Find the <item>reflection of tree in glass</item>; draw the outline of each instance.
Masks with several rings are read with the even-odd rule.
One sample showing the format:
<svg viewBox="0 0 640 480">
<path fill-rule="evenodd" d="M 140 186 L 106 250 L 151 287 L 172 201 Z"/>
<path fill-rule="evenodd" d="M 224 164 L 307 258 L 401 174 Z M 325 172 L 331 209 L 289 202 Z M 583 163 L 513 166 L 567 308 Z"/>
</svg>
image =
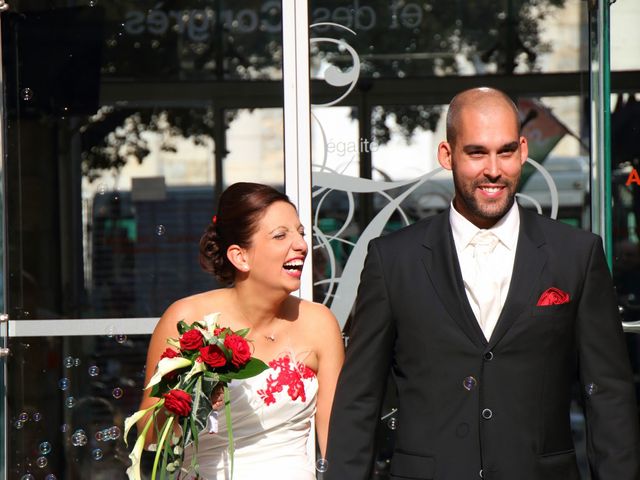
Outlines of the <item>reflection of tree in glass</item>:
<svg viewBox="0 0 640 480">
<path fill-rule="evenodd" d="M 409 78 L 469 74 L 526 72 L 536 70 L 539 55 L 550 50 L 551 45 L 542 41 L 540 34 L 544 19 L 556 9 L 564 6 L 566 0 L 476 0 L 429 1 L 392 0 L 371 6 L 372 2 L 336 0 L 315 0 L 309 6 L 311 23 L 334 22 L 354 30 L 357 35 L 326 25 L 311 29 L 311 36 L 342 39 L 355 49 L 361 61 L 360 88 L 366 91 L 377 78 Z M 137 2 L 106 2 L 100 5 L 105 10 L 104 43 L 101 72 L 104 78 L 171 81 L 184 85 L 188 81 L 253 80 L 277 80 L 281 78 L 282 46 L 281 1 L 246 0 L 231 2 L 208 0 L 192 5 L 183 0 L 141 0 Z M 214 113 L 210 110 L 168 108 L 161 112 L 132 113 L 122 110 L 103 110 L 83 127 L 83 174 L 94 180 L 101 171 L 112 169 L 117 172 L 130 160 L 141 162 L 149 151 L 141 133 L 146 130 L 192 136 L 196 144 L 206 135 L 212 136 Z M 372 115 L 372 139 L 383 145 L 391 138 L 388 120 L 392 120 L 408 141 L 416 129 L 434 130 L 442 112 L 441 106 L 421 105 L 421 98 L 415 98 L 416 105 L 386 106 L 375 109 Z M 351 58 L 338 46 L 312 44 L 312 62 L 335 65 L 344 70 L 352 66 Z"/>
<path fill-rule="evenodd" d="M 115 175 L 130 161 L 137 161 L 140 165 L 149 152 L 148 144 L 142 132 L 155 132 L 161 135 L 162 141 L 160 148 L 165 151 L 176 151 L 174 140 L 178 137 L 190 138 L 196 145 L 205 145 L 212 135 L 214 122 L 212 109 L 171 109 L 157 111 L 145 110 L 134 112 L 130 110 L 118 110 L 111 107 L 102 107 L 96 114 L 88 118 L 87 123 L 80 128 L 82 147 L 82 174 L 92 182 L 100 177 L 103 172 L 111 170 Z"/>
<path fill-rule="evenodd" d="M 133 2 L 102 2 L 107 22 L 105 26 L 105 43 L 102 73 L 110 77 L 173 80 L 274 79 L 281 78 L 282 43 L 281 36 L 281 10 L 279 1 L 245 0 L 226 2 L 219 0 L 200 0 L 196 2 L 181 0 L 140 0 Z"/>
<path fill-rule="evenodd" d="M 446 1 L 414 2 L 408 0 L 387 2 L 383 7 L 362 6 L 340 22 L 334 21 L 355 30 L 356 36 L 339 28 L 324 25 L 312 29 L 312 36 L 342 39 L 358 52 L 361 64 L 359 89 L 366 91 L 377 78 L 412 78 L 430 76 L 447 76 L 461 74 L 510 74 L 517 70 L 521 73 L 537 71 L 538 66 L 536 62 L 540 54 L 550 51 L 552 45 L 542 40 L 540 35 L 544 20 L 555 10 L 564 6 L 566 0 L 479 0 L 472 2 L 462 0 Z M 434 130 L 442 110 L 439 106 L 404 105 L 379 107 L 372 114 L 372 135 L 374 140 L 382 144 L 390 140 L 388 120 L 392 119 L 405 139 L 409 140 L 416 129 Z M 330 64 L 345 70 L 351 67 L 352 61 L 343 48 L 325 42 L 312 45 L 312 57 L 317 65 Z M 310 12 L 334 12 L 345 1 L 326 0 L 313 2 Z M 464 62 L 468 67 L 461 68 Z"/>
</svg>

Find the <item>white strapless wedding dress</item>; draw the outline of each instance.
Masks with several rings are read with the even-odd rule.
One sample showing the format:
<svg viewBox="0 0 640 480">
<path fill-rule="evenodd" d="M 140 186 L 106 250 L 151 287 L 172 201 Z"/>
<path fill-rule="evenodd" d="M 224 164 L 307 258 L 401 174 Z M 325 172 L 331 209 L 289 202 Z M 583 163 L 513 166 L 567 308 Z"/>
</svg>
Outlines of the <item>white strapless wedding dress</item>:
<svg viewBox="0 0 640 480">
<path fill-rule="evenodd" d="M 232 429 L 235 447 L 233 480 L 315 480 L 315 439 L 311 437 L 318 385 L 315 373 L 303 363 L 293 361 L 288 357 L 283 357 L 270 362 L 269 368 L 257 376 L 249 379 L 231 382 L 229 386 L 231 403 Z M 219 423 L 218 434 L 202 433 L 199 438 L 198 457 L 200 478 L 204 480 L 231 480 L 227 431 L 224 411 L 220 411 L 218 418 Z M 193 452 L 192 448 L 186 448 L 183 468 L 188 470 Z M 186 478 L 196 478 L 193 474 Z"/>
</svg>

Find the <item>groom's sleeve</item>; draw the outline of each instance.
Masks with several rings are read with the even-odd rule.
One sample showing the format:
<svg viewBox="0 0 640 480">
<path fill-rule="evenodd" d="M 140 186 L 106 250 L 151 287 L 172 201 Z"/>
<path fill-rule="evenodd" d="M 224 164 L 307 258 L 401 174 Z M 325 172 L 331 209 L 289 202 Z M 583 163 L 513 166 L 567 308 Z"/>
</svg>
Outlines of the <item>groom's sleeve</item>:
<svg viewBox="0 0 640 480">
<path fill-rule="evenodd" d="M 600 239 L 596 239 L 592 247 L 582 293 L 578 305 L 578 325 L 577 329 L 580 373 L 580 379 L 585 405 L 585 414 L 587 422 L 587 450 L 592 478 L 600 480 L 640 480 L 640 452 L 637 403 L 627 349 L 622 331 L 614 289 L 606 262 Z"/>
<path fill-rule="evenodd" d="M 331 415 L 327 453 L 328 469 L 323 478 L 327 480 L 366 480 L 370 479 L 375 447 L 376 429 L 379 422 L 381 406 L 391 363 L 395 334 L 385 279 L 383 275 L 382 260 L 378 247 L 378 243 L 375 239 L 370 244 L 361 277 L 345 360 L 338 382 Z"/>
</svg>

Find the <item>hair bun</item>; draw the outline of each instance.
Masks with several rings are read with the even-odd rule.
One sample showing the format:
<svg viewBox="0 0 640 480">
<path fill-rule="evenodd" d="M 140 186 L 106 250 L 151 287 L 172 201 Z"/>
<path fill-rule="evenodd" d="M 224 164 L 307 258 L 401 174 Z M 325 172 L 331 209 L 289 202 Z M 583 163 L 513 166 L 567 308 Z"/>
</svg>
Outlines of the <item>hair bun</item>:
<svg viewBox="0 0 640 480">
<path fill-rule="evenodd" d="M 241 182 L 229 186 L 220 197 L 217 210 L 200 241 L 200 264 L 205 271 L 214 275 L 219 282 L 225 285 L 232 285 L 235 279 L 236 269 L 227 257 L 227 249 L 233 244 L 247 249 L 251 244 L 251 238 L 257 229 L 260 220 L 270 205 L 279 201 L 287 202 L 292 205 L 287 196 L 270 186 L 255 183 Z"/>
</svg>

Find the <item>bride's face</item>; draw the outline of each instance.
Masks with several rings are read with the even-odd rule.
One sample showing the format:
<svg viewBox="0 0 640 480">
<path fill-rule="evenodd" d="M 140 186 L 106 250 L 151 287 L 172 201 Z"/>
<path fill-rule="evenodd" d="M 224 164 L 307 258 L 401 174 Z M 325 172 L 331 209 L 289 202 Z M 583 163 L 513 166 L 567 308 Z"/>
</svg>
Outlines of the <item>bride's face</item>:
<svg viewBox="0 0 640 480">
<path fill-rule="evenodd" d="M 251 245 L 247 250 L 249 270 L 248 277 L 265 284 L 283 288 L 289 292 L 299 289 L 302 269 L 308 249 L 307 243 L 304 239 L 304 229 L 293 206 L 285 202 L 278 201 L 269 206 L 259 222 L 257 230 L 253 235 Z"/>
</svg>

